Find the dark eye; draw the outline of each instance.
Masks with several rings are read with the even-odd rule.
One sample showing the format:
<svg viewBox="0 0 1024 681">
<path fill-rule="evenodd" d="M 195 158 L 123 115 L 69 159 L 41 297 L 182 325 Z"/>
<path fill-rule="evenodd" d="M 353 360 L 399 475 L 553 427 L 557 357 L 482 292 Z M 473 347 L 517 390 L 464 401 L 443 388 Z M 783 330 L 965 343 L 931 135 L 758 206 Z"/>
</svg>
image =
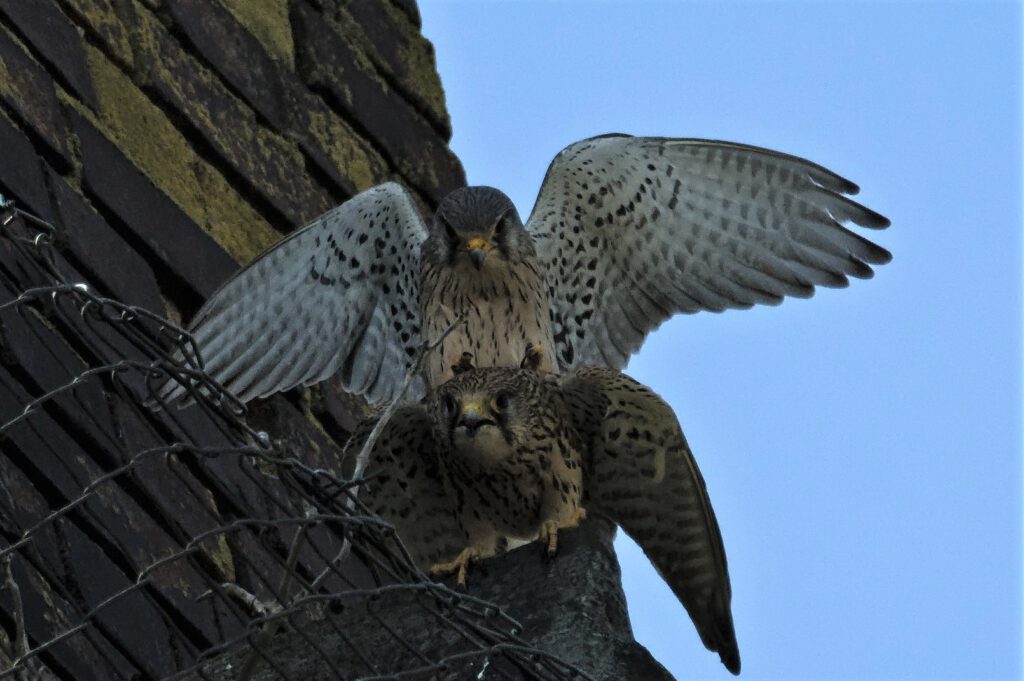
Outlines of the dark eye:
<svg viewBox="0 0 1024 681">
<path fill-rule="evenodd" d="M 446 417 L 451 419 L 455 414 L 457 407 L 456 400 L 451 394 L 445 394 L 442 398 L 442 408 Z"/>
<path fill-rule="evenodd" d="M 459 242 L 459 236 L 452 226 L 443 216 L 439 215 L 438 217 L 445 230 L 445 235 L 449 243 L 455 244 Z"/>
<path fill-rule="evenodd" d="M 503 411 L 507 409 L 509 405 L 509 397 L 507 393 L 499 393 L 494 400 L 494 406 L 496 409 L 496 411 Z"/>
</svg>

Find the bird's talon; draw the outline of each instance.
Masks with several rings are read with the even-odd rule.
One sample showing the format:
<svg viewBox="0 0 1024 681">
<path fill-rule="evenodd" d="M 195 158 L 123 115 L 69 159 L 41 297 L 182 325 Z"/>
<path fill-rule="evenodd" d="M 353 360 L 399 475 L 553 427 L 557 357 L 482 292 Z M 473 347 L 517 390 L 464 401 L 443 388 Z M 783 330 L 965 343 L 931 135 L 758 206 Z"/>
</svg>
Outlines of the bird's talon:
<svg viewBox="0 0 1024 681">
<path fill-rule="evenodd" d="M 580 507 L 568 518 L 563 521 L 550 520 L 543 523 L 538 537 L 541 542 L 546 545 L 546 552 L 549 557 L 555 556 L 557 549 L 557 538 L 559 530 L 577 527 L 586 517 L 586 512 L 584 508 Z"/>
<path fill-rule="evenodd" d="M 468 352 L 463 352 L 455 363 L 451 365 L 452 372 L 456 376 L 467 371 L 471 371 L 475 369 L 473 362 L 473 354 Z"/>
<path fill-rule="evenodd" d="M 461 552 L 454 560 L 447 563 L 441 563 L 433 565 L 430 569 L 431 574 L 437 576 L 448 575 L 457 571 L 457 585 L 461 587 L 466 587 L 466 577 L 468 570 L 470 564 L 480 559 L 482 555 L 478 549 L 468 547 Z"/>
<path fill-rule="evenodd" d="M 548 557 L 553 557 L 557 551 L 557 533 L 558 531 L 557 524 L 552 520 L 546 534 L 546 553 Z"/>
<path fill-rule="evenodd" d="M 528 342 L 526 348 L 523 359 L 521 360 L 520 369 L 538 370 L 541 364 L 543 353 L 543 347 L 540 343 L 534 342 Z"/>
</svg>

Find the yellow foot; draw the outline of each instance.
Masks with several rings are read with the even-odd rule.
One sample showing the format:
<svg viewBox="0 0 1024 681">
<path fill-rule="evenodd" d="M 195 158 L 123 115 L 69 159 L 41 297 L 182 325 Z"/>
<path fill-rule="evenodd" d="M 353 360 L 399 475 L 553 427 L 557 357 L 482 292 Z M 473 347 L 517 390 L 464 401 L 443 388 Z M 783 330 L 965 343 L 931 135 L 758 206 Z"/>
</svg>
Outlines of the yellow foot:
<svg viewBox="0 0 1024 681">
<path fill-rule="evenodd" d="M 586 512 L 584 508 L 580 507 L 568 518 L 561 522 L 553 520 L 546 521 L 542 524 L 538 538 L 542 543 L 546 544 L 546 551 L 548 556 L 554 556 L 557 551 L 557 535 L 559 530 L 577 527 L 586 517 Z"/>
<path fill-rule="evenodd" d="M 543 353 L 543 346 L 539 343 L 531 342 L 527 344 L 525 353 L 520 365 L 520 369 L 538 370 L 541 364 Z"/>
<path fill-rule="evenodd" d="M 481 551 L 472 547 L 466 547 L 453 561 L 446 563 L 440 563 L 432 566 L 430 570 L 432 575 L 447 575 L 457 571 L 457 584 L 462 587 L 466 587 L 466 575 L 470 564 L 480 559 L 483 555 Z"/>
<path fill-rule="evenodd" d="M 451 365 L 452 373 L 457 376 L 462 373 L 475 369 L 473 362 L 473 354 L 468 352 L 463 352 L 455 364 Z"/>
</svg>

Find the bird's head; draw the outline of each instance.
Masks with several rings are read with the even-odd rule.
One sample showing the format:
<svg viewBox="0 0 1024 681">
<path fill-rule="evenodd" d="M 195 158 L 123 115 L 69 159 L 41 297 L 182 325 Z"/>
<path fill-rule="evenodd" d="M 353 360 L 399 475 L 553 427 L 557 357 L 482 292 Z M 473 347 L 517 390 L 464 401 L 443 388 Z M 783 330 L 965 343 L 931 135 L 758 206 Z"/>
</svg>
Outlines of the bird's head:
<svg viewBox="0 0 1024 681">
<path fill-rule="evenodd" d="M 535 255 L 533 242 L 509 197 L 497 189 L 483 186 L 472 186 L 454 190 L 443 199 L 434 215 L 429 236 L 423 246 L 423 253 L 430 262 L 473 272 L 498 271 Z"/>
<path fill-rule="evenodd" d="M 485 467 L 503 462 L 534 439 L 532 431 L 542 423 L 543 412 L 551 409 L 552 392 L 544 376 L 536 371 L 507 368 L 487 368 L 471 370 L 458 375 L 434 391 L 429 405 L 436 435 L 449 453 Z"/>
</svg>

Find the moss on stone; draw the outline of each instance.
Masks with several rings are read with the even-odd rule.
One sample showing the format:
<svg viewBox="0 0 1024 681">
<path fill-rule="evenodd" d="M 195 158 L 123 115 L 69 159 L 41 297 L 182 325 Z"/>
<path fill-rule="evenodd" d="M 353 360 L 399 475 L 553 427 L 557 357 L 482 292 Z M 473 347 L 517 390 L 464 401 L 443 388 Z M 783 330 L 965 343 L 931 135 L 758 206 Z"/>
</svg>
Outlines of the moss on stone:
<svg viewBox="0 0 1024 681">
<path fill-rule="evenodd" d="M 23 100 L 32 93 L 26 93 L 23 89 L 32 85 L 24 76 L 28 74 L 20 73 L 17 69 L 13 71 L 0 54 L 0 93 L 13 101 Z M 35 63 L 39 68 L 40 73 L 44 70 L 43 66 L 38 64 L 30 51 L 18 36 L 6 28 L 6 26 L 0 25 L 0 29 L 6 39 L 15 45 L 24 53 L 26 60 Z"/>
<path fill-rule="evenodd" d="M 221 4 L 259 41 L 273 58 L 286 64 L 290 70 L 294 70 L 295 66 L 294 44 L 288 14 L 287 0 L 261 0 L 257 2 L 250 0 L 221 0 Z"/>
<path fill-rule="evenodd" d="M 432 117 L 441 122 L 449 130 L 451 126 L 442 82 L 438 72 L 433 44 L 423 36 L 406 13 L 386 0 L 382 5 L 394 25 L 402 35 L 408 37 L 407 41 L 399 45 L 398 52 L 399 58 L 408 71 L 402 80 L 411 91 L 421 98 L 423 104 L 429 108 Z"/>
<path fill-rule="evenodd" d="M 19 94 L 14 86 L 14 81 L 2 56 L 0 56 L 0 94 L 1 94 L 7 97 L 17 97 Z"/>
<path fill-rule="evenodd" d="M 300 199 L 317 211 L 327 208 L 316 200 L 318 192 L 305 172 L 305 161 L 296 143 L 259 122 L 254 111 L 225 87 L 218 77 L 182 48 L 169 36 L 160 21 L 149 11 L 139 7 L 137 12 L 139 53 L 146 55 L 144 60 L 149 66 L 143 77 L 147 84 L 169 90 L 175 103 L 222 155 L 268 197 Z M 314 215 L 305 214 L 294 217 L 309 220 Z"/>
<path fill-rule="evenodd" d="M 337 115 L 325 108 L 319 111 L 311 111 L 307 112 L 308 127 L 307 131 L 334 162 L 342 175 L 346 177 L 361 191 L 377 184 L 385 171 L 385 165 L 374 152 L 365 148 L 358 135 Z"/>
<path fill-rule="evenodd" d="M 237 193 L 220 173 L 197 155 L 187 140 L 170 121 L 123 72 L 100 51 L 86 45 L 87 63 L 97 95 L 98 109 L 95 116 L 67 95 L 62 96 L 106 134 L 135 165 L 194 221 L 205 229 L 237 260 L 246 263 L 280 237 L 260 214 Z"/>
<path fill-rule="evenodd" d="M 93 31 L 102 38 L 103 42 L 114 58 L 130 68 L 134 66 L 134 57 L 130 40 L 124 22 L 115 9 L 110 0 L 62 0 L 80 22 L 85 24 Z"/>
<path fill-rule="evenodd" d="M 325 18 L 334 31 L 361 57 L 360 68 L 379 82 L 383 82 L 378 70 L 386 72 L 407 97 L 413 98 L 416 106 L 424 110 L 424 115 L 449 132 L 452 125 L 446 108 L 445 95 L 437 69 L 433 45 L 421 35 L 419 30 L 404 11 L 386 0 L 379 0 L 377 7 L 383 10 L 393 32 L 393 43 L 397 60 L 387 58 L 365 31 L 362 25 L 347 9 L 339 7 L 332 12 L 325 12 Z M 388 83 L 382 83 L 386 90 L 392 89 Z"/>
<path fill-rule="evenodd" d="M 336 12 L 323 14 L 326 22 L 345 44 L 351 49 L 357 66 L 364 74 L 378 83 L 382 90 L 387 91 L 391 89 L 387 82 L 378 73 L 375 61 L 372 56 L 374 49 L 372 44 L 357 21 L 344 9 L 339 8 Z M 336 75 L 332 80 L 341 80 Z"/>
</svg>

